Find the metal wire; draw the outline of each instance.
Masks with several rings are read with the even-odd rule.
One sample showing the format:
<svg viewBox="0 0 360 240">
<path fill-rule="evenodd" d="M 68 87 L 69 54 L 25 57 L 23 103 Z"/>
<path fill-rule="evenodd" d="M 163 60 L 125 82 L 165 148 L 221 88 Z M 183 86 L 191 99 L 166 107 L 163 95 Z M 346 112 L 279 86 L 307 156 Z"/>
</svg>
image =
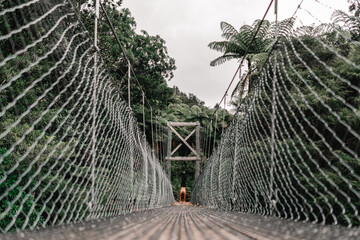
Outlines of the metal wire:
<svg viewBox="0 0 360 240">
<path fill-rule="evenodd" d="M 100 218 L 169 205 L 173 202 L 172 187 L 159 162 L 144 139 L 131 110 L 123 100 L 100 58 L 97 65 L 95 59 L 96 51 L 92 41 L 80 22 L 70 2 L 66 0 L 43 0 L 31 1 L 19 0 L 2 2 L 0 6 L 0 73 L 2 81 L 0 88 L 1 99 L 0 128 L 0 231 L 5 232 Z"/>
<path fill-rule="evenodd" d="M 155 124 L 154 155 L 137 125 L 131 109 L 121 98 L 101 59 L 96 61 L 94 45 L 68 0 L 17 0 L 2 2 L 0 6 L 0 74 L 2 81 L 0 87 L 0 231 L 6 232 L 95 219 L 169 205 L 173 202 L 172 187 L 158 159 L 165 160 L 167 140 L 166 129 L 157 118 L 149 120 Z M 295 13 L 298 24 L 303 25 L 286 37 L 281 37 L 265 64 L 252 79 L 251 87 L 246 96 L 240 98 L 235 118 L 227 129 L 222 121 L 222 140 L 216 145 L 219 120 L 214 118 L 203 130 L 202 147 L 207 162 L 192 193 L 192 201 L 209 207 L 325 224 L 358 226 L 360 222 L 359 210 L 360 202 L 359 149 L 360 143 L 359 106 L 358 51 L 359 42 L 353 39 L 341 28 L 333 27 L 322 33 L 304 34 L 305 27 Z M 216 230 L 223 228 L 232 229 L 223 219 L 235 220 L 220 212 L 216 215 L 206 210 L 197 214 L 191 214 L 184 220 L 200 224 L 200 218 L 211 217 L 211 221 L 203 224 Z M 179 216 L 168 213 L 163 221 L 162 232 L 171 221 L 178 222 Z M 321 23 L 312 12 L 299 6 L 297 12 L 303 12 Z M 245 222 L 255 216 L 246 214 Z M 329 41 L 329 31 L 336 36 Z M 267 226 L 270 232 L 273 226 L 271 221 Z M 287 224 L 281 231 L 289 232 Z M 330 7 L 318 0 L 321 6 Z M 350 75 L 343 72 L 344 67 Z"/>
<path fill-rule="evenodd" d="M 252 78 L 251 89 L 241 101 L 237 114 L 213 152 L 201 174 L 192 193 L 192 203 L 223 209 L 325 224 L 352 226 L 359 226 L 360 222 L 359 208 L 360 204 L 359 154 L 360 138 L 359 112 L 360 104 L 357 100 L 360 94 L 358 72 L 359 66 L 355 56 L 359 54 L 358 41 L 349 34 L 345 26 L 340 27 L 330 23 L 326 31 L 317 31 L 315 26 L 307 29 L 296 14 L 296 22 L 300 27 L 291 31 L 289 35 L 281 37 L 265 64 Z M 300 7 L 297 12 L 306 13 L 318 21 L 313 11 Z M 319 5 L 327 6 L 318 1 Z"/>
</svg>

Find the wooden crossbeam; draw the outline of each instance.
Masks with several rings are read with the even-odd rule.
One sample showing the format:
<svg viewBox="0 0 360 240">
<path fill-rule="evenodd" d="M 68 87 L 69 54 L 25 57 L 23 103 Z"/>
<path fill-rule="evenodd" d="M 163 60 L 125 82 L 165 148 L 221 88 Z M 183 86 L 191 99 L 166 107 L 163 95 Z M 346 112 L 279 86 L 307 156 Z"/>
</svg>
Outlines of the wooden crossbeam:
<svg viewBox="0 0 360 240">
<path fill-rule="evenodd" d="M 195 178 L 196 180 L 199 176 L 200 172 L 200 158 L 201 160 L 200 153 L 200 123 L 198 122 L 168 122 L 168 136 L 167 157 L 166 156 L 167 163 L 168 175 L 170 179 L 171 173 L 171 161 L 195 161 Z M 185 144 L 196 156 L 187 157 L 185 156 L 180 156 L 172 157 L 172 155 L 183 145 L 181 144 Z M 184 139 L 174 128 L 175 126 L 178 127 L 195 127 L 195 129 Z M 182 141 L 172 152 L 171 150 L 171 144 L 172 132 Z M 189 145 L 187 141 L 195 132 L 196 138 L 196 150 L 195 150 Z"/>
<path fill-rule="evenodd" d="M 185 139 L 186 142 L 196 131 L 196 129 L 194 129 Z M 171 153 L 172 156 L 182 145 L 182 143 L 180 143 Z"/>
<path fill-rule="evenodd" d="M 182 136 L 171 126 L 173 125 L 168 124 L 168 126 L 171 130 L 171 131 L 175 133 L 184 144 L 196 155 L 197 155 L 196 151 L 192 148 Z"/>
<path fill-rule="evenodd" d="M 185 157 L 178 156 L 174 157 L 166 157 L 166 160 L 175 161 L 194 161 L 199 159 L 195 156 L 191 157 Z"/>
<path fill-rule="evenodd" d="M 175 126 L 181 126 L 179 127 L 184 126 L 197 126 L 201 124 L 198 122 L 168 122 L 168 125 Z"/>
</svg>

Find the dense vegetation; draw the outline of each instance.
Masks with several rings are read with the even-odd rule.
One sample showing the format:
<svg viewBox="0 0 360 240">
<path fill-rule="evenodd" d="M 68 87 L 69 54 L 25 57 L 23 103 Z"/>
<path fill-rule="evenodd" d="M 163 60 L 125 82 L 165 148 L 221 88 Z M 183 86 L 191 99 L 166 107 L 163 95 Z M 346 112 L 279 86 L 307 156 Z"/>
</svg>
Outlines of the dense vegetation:
<svg viewBox="0 0 360 240">
<path fill-rule="evenodd" d="M 275 182 L 278 192 L 285 191 L 276 196 L 275 215 L 303 219 L 330 224 L 338 223 L 351 226 L 360 224 L 358 215 L 360 186 L 357 175 L 360 171 L 360 163 L 358 158 L 360 125 L 358 114 L 360 107 L 360 97 L 358 89 L 360 76 L 359 65 L 360 49 L 358 45 L 359 35 L 359 20 L 351 15 L 337 10 L 333 14 L 333 23 L 316 26 L 303 26 L 296 29 L 292 28 L 293 18 L 280 22 L 279 45 L 274 45 L 274 35 L 270 23 L 265 21 L 248 56 L 244 56 L 244 49 L 259 23 L 258 19 L 252 26 L 244 25 L 238 31 L 226 22 L 221 24 L 225 41 L 211 42 L 209 47 L 224 54 L 213 61 L 212 65 L 220 64 L 230 59 L 246 57 L 248 68 L 242 79 L 250 85 L 246 91 L 244 84 L 237 87 L 244 93 L 235 103 L 241 114 L 257 115 L 258 120 L 239 120 L 243 126 L 249 124 L 260 132 L 247 133 L 257 135 L 246 148 L 252 149 L 250 165 L 257 159 L 265 148 L 265 159 L 259 158 L 269 164 L 271 148 L 270 141 L 271 132 L 272 90 L 271 82 L 274 77 L 274 57 L 270 50 L 277 52 L 277 71 L 276 76 L 279 82 L 277 101 L 277 129 L 281 136 L 275 148 Z M 265 193 L 263 199 L 255 194 L 262 184 L 260 180 L 255 187 L 252 183 L 235 183 L 250 192 L 245 194 L 248 199 L 259 198 L 255 203 L 250 202 L 250 207 L 242 209 L 244 194 L 241 190 L 234 203 L 228 197 L 222 202 L 215 198 L 207 202 L 215 201 L 218 207 L 240 211 L 247 211 L 265 214 L 269 197 Z M 286 203 L 292 201 L 299 202 L 304 211 L 297 215 Z M 215 158 L 215 164 L 234 161 L 228 151 L 217 154 L 228 154 L 219 160 Z M 356 16 L 358 12 L 358 1 L 349 1 L 351 5 L 349 10 Z M 231 132 L 226 133 L 229 139 L 234 136 L 230 133 L 237 127 L 233 122 Z M 287 180 L 284 174 L 288 174 L 290 169 L 294 169 Z M 231 172 L 228 177 L 224 182 L 232 182 Z M 260 103 L 252 103 L 257 97 L 262 99 Z M 264 174 L 252 168 L 252 174 Z M 290 184 L 292 189 L 286 191 L 286 184 Z M 243 130 L 238 134 L 246 132 L 245 128 L 238 127 Z M 270 60 L 264 64 L 269 54 Z M 201 185 L 202 189 L 206 189 L 207 185 Z M 227 184 L 224 189 L 232 189 Z M 290 196 L 293 190 L 295 196 Z"/>
<path fill-rule="evenodd" d="M 152 142 L 151 125 L 151 119 L 150 104 L 153 111 L 153 124 L 159 123 L 166 127 L 167 121 L 182 122 L 194 122 L 199 121 L 202 126 L 206 126 L 214 116 L 215 109 L 207 107 L 204 102 L 199 99 L 192 93 L 188 95 L 182 92 L 176 87 L 172 88 L 168 87 L 166 82 L 171 80 L 174 74 L 175 66 L 175 60 L 168 55 L 164 40 L 159 36 L 151 36 L 145 31 L 141 29 L 140 34 L 136 32 L 136 23 L 134 18 L 132 17 L 129 9 L 118 9 L 122 1 L 106 1 L 106 10 L 117 33 L 120 40 L 127 52 L 127 56 L 130 60 L 132 66 L 140 85 L 143 90 L 148 101 L 145 105 L 146 135 L 149 142 Z M 123 97 L 127 101 L 127 65 L 120 48 L 112 34 L 104 15 L 102 13 L 100 23 L 99 33 L 101 45 L 101 54 L 114 78 L 118 82 Z M 188 174 L 187 182 L 188 190 L 188 199 L 191 195 L 191 189 L 195 182 L 194 175 L 194 162 L 172 162 L 172 180 L 175 198 L 178 195 L 180 186 L 181 177 L 181 173 L 184 169 Z M 143 122 L 142 107 L 142 98 L 141 91 L 134 76 L 132 74 L 131 85 L 131 106 L 142 129 Z M 81 13 L 85 23 L 91 33 L 93 26 L 93 18 L 92 3 L 88 3 Z M 230 122 L 232 116 L 226 111 L 220 110 L 219 115 L 225 114 L 225 122 Z M 184 137 L 193 129 L 178 129 Z M 181 148 L 178 154 L 183 155 L 190 154 L 186 149 Z M 167 144 L 158 139 L 154 139 L 157 146 Z M 176 146 L 180 140 L 174 137 L 174 141 L 173 146 Z M 86 1 L 78 1 L 79 6 Z M 188 141 L 195 143 L 195 138 Z M 221 127 L 221 122 L 219 122 L 217 128 Z M 218 142 L 221 136 L 217 136 Z M 162 158 L 163 163 L 166 160 Z"/>
<path fill-rule="evenodd" d="M 52 201 L 61 195 L 66 183 L 65 179 L 77 183 L 85 181 L 81 175 L 74 176 L 67 172 L 62 175 L 52 175 L 53 162 L 65 162 L 76 154 L 72 152 L 67 155 L 61 154 L 68 145 L 75 145 L 70 138 L 57 138 L 64 132 L 58 132 L 54 126 L 44 131 L 45 126 L 56 114 L 62 103 L 67 101 L 69 96 L 61 96 L 58 102 L 42 116 L 50 101 L 61 93 L 61 89 L 72 80 L 66 78 L 56 87 L 15 126 L 9 136 L 0 140 L 0 154 L 4 153 L 36 122 L 24 141 L 11 154 L 4 157 L 0 170 L 1 179 L 7 179 L 0 184 L 0 194 L 10 189 L 8 196 L 0 201 L 0 212 L 12 205 L 11 211 L 0 221 L 0 228 L 5 229 L 16 214 L 16 223 L 20 226 L 26 221 L 30 224 L 37 222 L 41 224 L 45 221 L 56 222 L 62 215 L 55 217 L 46 213 L 58 208 L 67 208 L 66 201 L 62 200 L 50 209 L 43 209 L 43 202 Z M 136 31 L 136 22 L 129 9 L 120 9 L 122 1 L 109 0 L 103 2 L 107 12 L 134 71 L 131 78 L 131 107 L 142 129 L 143 110 L 141 88 L 148 99 L 145 105 L 145 131 L 148 142 L 154 142 L 155 149 L 165 145 L 164 139 L 156 135 L 152 138 L 153 125 L 166 125 L 167 121 L 189 122 L 199 121 L 203 127 L 213 123 L 215 108 L 206 107 L 204 103 L 193 94 L 186 94 L 176 87 L 170 88 L 166 83 L 174 77 L 175 61 L 168 53 L 165 40 L 158 35 L 152 36 L 145 31 Z M 320 34 L 314 27 L 303 29 L 303 34 L 300 39 L 315 50 L 315 54 L 327 65 L 357 86 L 360 78 L 360 72 L 337 58 L 333 53 L 329 53 L 315 38 L 320 38 L 354 63 L 360 64 L 360 48 L 351 44 L 333 31 Z M 124 99 L 128 99 L 127 78 L 127 62 L 102 13 L 99 28 L 100 55 Z M 236 94 L 247 92 L 248 96 L 238 96 L 238 98 L 251 97 L 255 90 L 253 87 L 259 78 L 259 69 L 273 45 L 272 36 L 273 25 L 266 21 L 250 53 L 246 58 L 249 73 L 240 77 L 247 78 L 237 88 Z M 252 26 L 245 25 L 238 32 L 228 23 L 221 24 L 225 41 L 211 43 L 209 47 L 225 54 L 210 63 L 214 66 L 231 59 L 239 59 L 244 57 L 244 49 L 260 21 L 255 21 Z M 299 40 L 293 39 L 295 47 L 305 61 L 311 63 L 316 75 L 344 98 L 346 102 L 359 109 L 360 103 L 359 93 L 342 83 L 336 82 L 326 70 L 309 55 Z M 52 85 L 52 77 L 56 79 L 60 73 L 47 76 L 42 84 L 29 91 L 24 99 L 18 101 L 15 108 L 8 110 L 2 117 L 0 128 L 2 133 L 21 116 L 44 91 Z M 356 132 L 360 132 L 360 122 L 354 113 L 343 107 L 341 103 L 318 85 L 294 55 L 290 55 L 295 67 L 320 94 L 321 98 L 328 103 L 331 108 L 336 110 Z M 53 61 L 43 62 L 23 76 L 5 91 L 1 91 L 0 106 L 6 106 L 17 97 L 33 78 L 39 77 L 53 66 Z M 303 85 L 299 84 L 302 92 L 314 108 L 338 134 L 351 149 L 358 150 L 357 141 L 349 136 L 346 129 L 333 118 Z M 40 56 L 49 47 L 45 44 L 35 48 L 31 54 L 16 58 L 0 68 L 0 79 L 10 79 Z M 1 42 L 1 60 L 33 42 L 33 37 L 45 33 L 48 29 L 44 27 L 39 29 L 31 29 L 26 35 L 20 36 L 15 35 L 12 40 Z M 182 170 L 188 174 L 187 183 L 189 196 L 195 181 L 195 170 L 193 162 L 173 162 L 172 167 L 172 181 L 175 197 L 178 196 Z M 93 32 L 93 5 L 86 0 L 72 0 L 91 36 Z M 360 162 L 345 152 L 339 144 L 334 143 L 333 148 L 356 172 L 360 172 Z M 8 22 L 2 17 L 0 23 L 0 32 L 3 36 L 23 22 Z M 354 40 L 360 40 L 358 21 L 342 30 Z M 320 161 L 333 180 L 342 188 L 349 191 L 348 187 L 326 163 Z M 219 120 L 214 128 L 220 129 L 227 126 L 232 120 L 232 116 L 226 110 L 220 109 L 219 116 L 224 116 L 225 125 Z M 35 19 L 39 13 L 26 12 L 17 13 L 16 19 Z M 45 137 L 38 141 L 36 147 L 18 164 L 17 159 L 25 153 L 43 133 Z M 305 113 L 318 129 L 323 129 L 325 125 L 317 120 L 308 109 Z M 350 1 L 350 9 L 355 17 L 359 15 L 359 1 Z M 327 156 L 331 155 L 318 138 L 314 138 L 318 148 L 322 149 Z M 56 166 L 57 169 L 66 168 L 73 170 L 78 167 L 74 161 L 65 166 Z M 360 191 L 360 183 L 348 175 L 356 190 Z M 26 185 L 27 189 L 37 189 L 32 192 L 19 194 L 21 188 Z M 55 149 L 52 153 L 48 150 L 41 152 L 50 138 L 49 149 Z M 346 24 L 351 16 L 339 15 L 338 22 L 345 18 Z M 300 99 L 299 93 L 289 86 L 292 95 Z M 58 57 L 60 50 L 50 55 L 54 60 Z M 181 148 L 178 154 L 185 155 L 190 152 Z M 324 131 L 325 138 L 332 138 L 331 132 Z M 184 137 L 190 130 L 185 128 L 180 131 Z M 353 204 L 360 205 L 359 199 L 353 196 Z M 36 186 L 39 182 L 43 190 L 40 195 Z M 87 111 L 80 108 L 76 109 L 79 115 Z M 35 165 L 32 160 L 42 153 Z M 241 109 L 242 105 L 235 101 L 234 106 Z M 164 155 L 159 155 L 160 160 L 164 166 Z M 353 216 L 349 216 L 355 224 L 359 224 Z M 65 114 L 59 117 L 59 122 L 66 118 Z M 1 3 L 1 8 L 7 8 L 7 3 Z M 290 19 L 282 23 L 289 27 Z M 314 146 L 308 145 L 308 149 L 314 152 Z M 85 156 L 89 155 L 87 151 L 78 153 Z M 78 208 L 80 216 L 86 211 Z M 39 173 L 39 169 L 46 169 L 46 173 Z M 88 167 L 84 165 L 79 167 L 88 171 Z M 181 142 L 175 139 L 173 146 Z M 40 115 L 43 119 L 36 123 Z M 77 141 L 84 140 L 80 135 Z M 154 116 L 152 120 L 150 106 Z M 29 216 L 24 216 L 29 212 L 33 213 Z M 220 139 L 220 133 L 215 141 Z M 74 183 L 74 188 L 80 187 Z M 76 197 L 69 194 L 69 198 Z M 342 210 L 336 207 L 337 212 Z M 315 172 L 319 177 L 321 173 Z M 202 156 L 205 161 L 207 156 Z M 336 159 L 330 159 L 336 163 Z"/>
<path fill-rule="evenodd" d="M 6 137 L 0 139 L 0 154 L 5 156 L 1 161 L 0 175 L 1 179 L 0 188 L 1 195 L 0 210 L 4 215 L 0 222 L 0 228 L 7 231 L 14 230 L 18 227 L 45 225 L 65 221 L 70 215 L 82 220 L 88 210 L 86 206 L 79 208 L 75 204 L 88 201 L 89 183 L 89 161 L 91 142 L 88 135 L 77 133 L 71 137 L 76 126 L 86 132 L 90 132 L 91 122 L 89 99 L 80 94 L 70 95 L 76 90 L 81 89 L 85 94 L 92 92 L 91 87 L 80 81 L 74 81 L 79 64 L 71 61 L 92 50 L 89 45 L 91 41 L 82 47 L 70 49 L 65 61 L 57 65 L 56 71 L 52 71 L 55 62 L 63 56 L 68 42 L 63 41 L 48 57 L 42 60 L 5 90 L 1 92 L 1 109 L 16 101 L 1 117 L 0 131 L 4 132 L 12 126 Z M 159 36 L 151 36 L 145 31 L 136 31 L 136 23 L 129 10 L 118 8 L 122 1 L 104 1 L 105 8 L 120 40 L 125 49 L 135 75 L 131 73 L 131 107 L 142 130 L 142 88 L 147 99 L 145 106 L 145 131 L 148 142 L 152 142 L 152 133 L 156 124 L 164 126 L 167 121 L 199 121 L 203 124 L 207 124 L 213 111 L 194 95 L 186 95 L 176 88 L 167 87 L 167 81 L 172 79 L 176 61 L 168 55 L 164 39 Z M 66 33 L 66 38 L 76 36 L 83 29 L 79 27 L 64 31 L 68 26 L 65 21 L 54 30 L 64 29 L 55 33 L 23 54 L 18 56 L 13 54 L 31 44 L 40 36 L 47 34 L 56 22 L 56 18 L 47 17 L 45 24 L 35 26 L 0 43 L 2 62 L 6 57 L 11 58 L 8 63 L 0 67 L 1 80 L 8 81 L 47 52 L 58 40 L 61 35 Z M 127 101 L 127 62 L 102 13 L 99 25 L 99 44 L 101 58 L 124 100 Z M 38 18 L 45 12 L 53 8 L 59 1 L 53 0 L 45 3 L 41 1 L 31 7 L 40 11 L 34 12 L 26 8 L 16 11 L 13 17 L 17 21 L 9 21 L 4 17 L 0 18 L 0 35 L 7 35 L 9 31 Z M 90 36 L 93 36 L 94 22 L 93 6 L 86 1 L 74 1 L 73 2 Z M 187 186 L 194 185 L 193 163 L 173 163 L 173 181 L 174 193 L 177 194 L 179 179 L 178 172 L 185 168 L 189 175 Z M 26 0 L 13 3 L 7 2 L 0 5 L 2 10 Z M 87 40 L 89 36 L 85 35 L 78 40 L 74 37 L 74 45 Z M 155 135 L 155 147 L 166 143 Z M 68 6 L 58 14 L 72 13 L 72 9 Z M 41 82 L 28 90 L 25 89 L 39 78 Z M 58 79 L 64 72 L 68 72 L 55 85 L 53 79 Z M 32 107 L 34 101 L 40 97 L 41 101 Z M 92 68 L 94 62 L 90 61 L 87 68 Z M 150 105 L 155 118 L 151 119 Z M 160 159 L 165 166 L 164 154 Z M 72 192 L 67 192 L 71 182 Z M 41 78 L 46 71 L 51 73 Z M 25 90 L 26 94 L 17 99 Z M 111 127 L 104 124 L 104 129 Z M 189 130 L 184 129 L 183 135 Z M 61 198 L 66 192 L 66 198 Z"/>
</svg>

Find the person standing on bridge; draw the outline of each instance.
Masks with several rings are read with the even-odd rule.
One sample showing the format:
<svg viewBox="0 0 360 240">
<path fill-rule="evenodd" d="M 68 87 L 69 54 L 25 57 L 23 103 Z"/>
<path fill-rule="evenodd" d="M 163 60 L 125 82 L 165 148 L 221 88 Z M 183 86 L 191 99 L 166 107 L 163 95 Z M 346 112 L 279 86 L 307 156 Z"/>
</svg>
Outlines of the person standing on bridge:
<svg viewBox="0 0 360 240">
<path fill-rule="evenodd" d="M 182 202 L 181 198 L 183 194 L 183 202 L 187 201 L 186 200 L 186 172 L 184 171 L 182 171 L 182 177 L 181 186 L 179 198 L 179 202 Z"/>
</svg>

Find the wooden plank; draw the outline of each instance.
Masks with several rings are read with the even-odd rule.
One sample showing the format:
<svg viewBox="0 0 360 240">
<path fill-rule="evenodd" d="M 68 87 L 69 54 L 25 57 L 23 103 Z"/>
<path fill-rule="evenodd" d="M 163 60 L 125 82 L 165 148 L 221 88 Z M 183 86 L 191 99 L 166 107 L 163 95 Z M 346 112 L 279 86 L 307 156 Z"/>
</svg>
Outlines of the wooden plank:
<svg viewBox="0 0 360 240">
<path fill-rule="evenodd" d="M 167 146 L 167 157 L 170 157 L 171 156 L 171 152 L 172 138 L 172 133 L 171 129 L 168 129 L 168 137 L 167 141 L 168 139 Z M 168 175 L 168 176 L 171 181 L 171 163 L 169 160 L 166 164 L 166 168 Z"/>
<path fill-rule="evenodd" d="M 168 122 L 168 126 L 181 126 L 179 127 L 184 126 L 198 126 L 201 124 L 198 122 Z"/>
<path fill-rule="evenodd" d="M 200 174 L 200 124 L 198 127 L 197 125 L 195 129 L 196 131 L 196 152 L 197 152 L 196 156 L 197 160 L 195 164 L 195 179 L 196 181 Z"/>
<path fill-rule="evenodd" d="M 185 139 L 186 142 L 196 131 L 196 129 L 194 129 Z M 172 156 L 182 145 L 182 143 L 180 143 L 171 153 Z"/>
<path fill-rule="evenodd" d="M 156 239 L 173 239 L 175 230 L 182 234 L 181 239 L 211 240 L 232 239 L 253 239 L 262 240 L 285 239 L 291 240 L 308 239 L 345 240 L 356 239 L 360 239 L 360 229 L 357 227 L 348 228 L 341 226 L 325 225 L 279 218 L 246 213 L 242 213 L 235 211 L 226 211 L 204 207 L 197 207 L 187 202 L 183 203 L 176 203 L 171 206 L 116 216 L 105 218 L 100 221 L 95 219 L 71 224 L 67 223 L 60 226 L 50 226 L 35 230 L 27 230 L 20 232 L 15 231 L 5 234 L 0 235 L 1 240 L 28 239 L 44 240 L 55 239 L 59 240 L 82 239 L 90 240 L 99 239 L 107 240 L 120 239 L 141 239 L 145 240 Z M 169 221 L 164 224 L 167 219 L 175 219 L 181 216 L 177 221 Z M 188 226 L 190 226 L 190 231 L 187 230 Z"/>
<path fill-rule="evenodd" d="M 182 137 L 171 125 L 167 126 L 173 131 L 186 146 L 196 155 L 197 154 L 195 150 L 187 143 L 188 142 L 184 140 L 186 139 L 182 138 Z"/>
<path fill-rule="evenodd" d="M 196 156 L 190 157 L 184 157 L 179 156 L 175 157 L 166 157 L 166 160 L 175 161 L 193 161 L 197 160 L 197 157 Z"/>
</svg>

